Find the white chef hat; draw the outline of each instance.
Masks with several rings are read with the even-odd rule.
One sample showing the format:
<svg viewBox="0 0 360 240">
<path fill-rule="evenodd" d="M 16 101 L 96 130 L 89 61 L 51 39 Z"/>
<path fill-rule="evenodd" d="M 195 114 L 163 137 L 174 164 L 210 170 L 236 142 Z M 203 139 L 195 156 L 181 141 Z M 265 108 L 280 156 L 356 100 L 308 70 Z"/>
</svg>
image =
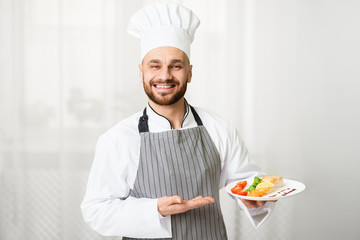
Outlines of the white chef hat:
<svg viewBox="0 0 360 240">
<path fill-rule="evenodd" d="M 151 50 L 158 47 L 165 46 L 175 47 L 183 51 L 190 59 L 190 45 L 193 41 L 195 32 L 200 23 L 198 18 L 191 10 L 177 4 L 165 3 L 156 3 L 146 6 L 141 9 L 132 16 L 127 30 L 129 34 L 133 36 L 139 40 L 141 48 L 141 61 L 147 53 Z"/>
</svg>

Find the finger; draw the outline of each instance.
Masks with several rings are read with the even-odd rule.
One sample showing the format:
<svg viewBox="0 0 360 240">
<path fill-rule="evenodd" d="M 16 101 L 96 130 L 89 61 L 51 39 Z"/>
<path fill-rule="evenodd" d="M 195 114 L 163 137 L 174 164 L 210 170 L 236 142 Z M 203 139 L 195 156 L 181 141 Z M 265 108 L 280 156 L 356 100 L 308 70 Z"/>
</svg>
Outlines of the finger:
<svg viewBox="0 0 360 240">
<path fill-rule="evenodd" d="M 168 206 L 173 204 L 182 203 L 183 201 L 181 197 L 177 195 L 173 195 L 175 196 L 171 196 L 166 199 L 166 205 Z"/>
<path fill-rule="evenodd" d="M 261 206 L 265 205 L 266 201 L 256 201 L 256 203 L 257 207 L 261 207 Z"/>
<path fill-rule="evenodd" d="M 206 197 L 203 199 L 209 200 L 211 202 L 215 202 L 215 199 L 211 197 Z"/>
<path fill-rule="evenodd" d="M 188 210 L 201 207 L 205 205 L 209 204 L 215 201 L 212 197 L 204 197 L 206 198 L 201 197 L 197 197 L 195 198 L 184 202 L 184 203 L 187 209 Z"/>
<path fill-rule="evenodd" d="M 216 201 L 211 197 L 208 197 L 198 196 L 194 198 L 191 200 L 196 200 L 203 199 L 208 200 L 212 202 Z"/>
<path fill-rule="evenodd" d="M 173 195 L 175 196 L 169 196 L 171 197 L 166 196 L 159 198 L 157 202 L 158 208 L 159 213 L 163 216 L 174 214 L 172 205 L 173 206 L 175 205 L 179 205 L 183 203 L 183 201 L 181 197 L 177 195 Z"/>
<path fill-rule="evenodd" d="M 262 206 L 266 204 L 267 201 L 253 200 L 249 200 L 241 199 L 241 200 L 247 208 L 257 208 Z"/>
<path fill-rule="evenodd" d="M 189 200 L 183 201 L 186 202 L 194 203 L 199 202 L 199 203 L 201 202 L 208 201 L 212 202 L 215 201 L 212 197 L 208 197 L 198 196 L 194 198 Z"/>
<path fill-rule="evenodd" d="M 203 196 L 198 196 L 194 198 L 193 199 L 193 200 L 203 198 Z"/>
<path fill-rule="evenodd" d="M 246 208 L 251 209 L 251 208 L 255 208 L 254 203 L 252 201 L 246 200 L 241 199 L 241 200 L 244 204 Z"/>
<path fill-rule="evenodd" d="M 198 208 L 211 203 L 215 201 L 214 199 L 210 197 L 204 198 L 200 196 L 190 200 L 183 201 L 182 203 L 178 204 L 173 204 L 168 207 L 169 212 L 171 212 L 171 214 L 182 213 L 192 209 Z"/>
<path fill-rule="evenodd" d="M 195 208 L 198 208 L 211 203 L 215 201 L 212 197 L 207 197 L 203 198 L 202 196 L 199 196 L 195 198 L 190 200 L 184 201 L 179 196 L 175 195 L 176 196 L 167 197 L 163 197 L 158 200 L 158 210 L 161 215 L 165 216 L 180 213 L 182 213 Z M 181 201 L 181 203 L 179 203 L 179 198 Z M 166 201 L 167 202 L 163 202 L 162 200 Z"/>
<path fill-rule="evenodd" d="M 174 196 L 172 196 L 173 203 L 182 203 L 183 201 L 183 200 L 180 196 L 176 195 Z"/>
</svg>

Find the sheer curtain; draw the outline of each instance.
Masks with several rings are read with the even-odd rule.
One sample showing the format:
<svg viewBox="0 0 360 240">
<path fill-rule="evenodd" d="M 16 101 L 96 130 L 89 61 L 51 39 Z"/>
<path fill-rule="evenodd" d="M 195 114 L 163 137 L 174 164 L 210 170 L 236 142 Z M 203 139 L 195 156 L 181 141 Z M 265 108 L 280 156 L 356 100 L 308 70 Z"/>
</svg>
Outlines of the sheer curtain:
<svg viewBox="0 0 360 240">
<path fill-rule="evenodd" d="M 139 49 L 136 41 L 125 32 L 130 15 L 142 6 L 153 1 L 91 0 L 0 0 L 0 177 L 1 185 L 0 208 L 0 239 L 8 240 L 73 239 L 105 239 L 93 231 L 83 222 L 79 207 L 82 199 L 98 136 L 123 118 L 143 108 L 146 103 L 138 73 Z M 332 1 L 317 1 L 183 0 L 178 2 L 194 10 L 202 21 L 192 46 L 193 79 L 186 97 L 191 104 L 209 109 L 226 119 L 238 129 L 250 151 L 252 161 L 267 171 L 316 185 L 318 174 L 312 167 L 320 168 L 340 156 L 346 155 L 346 164 L 353 164 L 360 154 L 356 147 L 359 142 L 359 113 L 352 104 L 359 101 L 357 94 L 359 73 L 353 53 L 359 54 L 359 31 L 353 24 L 359 21 L 357 1 L 346 1 L 345 6 Z M 329 202 L 319 202 L 330 198 L 331 188 L 322 194 L 310 188 L 307 193 L 294 199 L 279 202 L 269 220 L 256 231 L 237 207 L 234 200 L 221 190 L 221 198 L 229 239 L 318 239 L 324 236 L 330 239 L 340 233 L 344 225 L 336 226 L 327 218 L 327 211 L 339 197 Z M 329 131 L 338 125 L 342 126 L 342 135 L 338 132 L 339 139 L 347 137 L 347 142 L 335 144 L 329 140 Z M 339 169 L 352 173 L 356 171 L 334 164 L 325 172 L 319 172 L 322 179 L 329 179 Z M 334 117 L 329 106 L 336 107 L 347 120 Z M 325 26 L 329 23 L 346 38 L 331 36 L 331 29 Z M 347 65 L 329 57 L 329 52 L 349 61 Z M 355 220 L 348 213 L 336 212 L 342 220 Z M 360 230 L 354 227 L 347 230 L 348 239 Z M 341 74 L 345 83 L 338 87 L 336 80 Z M 328 147 L 337 147 L 334 156 L 327 153 Z M 340 90 L 340 101 L 335 101 L 333 97 Z M 337 51 L 338 45 L 345 46 L 345 52 Z M 321 232 L 314 228 L 319 220 Z M 314 198 L 316 203 L 322 210 L 313 207 Z M 349 221 L 351 227 L 357 221 Z"/>
<path fill-rule="evenodd" d="M 82 220 L 79 206 L 83 196 L 97 138 L 101 133 L 125 117 L 143 108 L 146 102 L 138 75 L 139 49 L 136 41 L 125 32 L 130 15 L 142 6 L 153 1 L 90 0 L 0 0 L 0 61 L 1 156 L 0 167 L 2 186 L 1 196 L 0 239 L 35 239 L 102 239 L 99 235 L 91 230 Z M 244 31 L 251 31 L 252 17 L 251 2 L 237 1 L 202 0 L 198 1 L 176 1 L 193 9 L 198 15 L 202 22 L 192 47 L 193 77 L 187 97 L 190 103 L 209 109 L 229 120 L 236 127 L 241 128 L 244 104 L 243 97 L 244 59 L 252 53 L 245 50 L 245 44 L 251 44 L 251 39 L 244 38 Z M 238 209 L 234 200 L 222 191 L 222 203 L 230 239 L 264 238 L 263 233 L 268 233 L 274 224 L 268 223 L 254 236 L 252 227 Z M 277 230 L 288 224 L 284 220 Z M 272 218 L 277 218 L 276 212 Z M 288 230 L 282 230 L 283 235 Z"/>
</svg>

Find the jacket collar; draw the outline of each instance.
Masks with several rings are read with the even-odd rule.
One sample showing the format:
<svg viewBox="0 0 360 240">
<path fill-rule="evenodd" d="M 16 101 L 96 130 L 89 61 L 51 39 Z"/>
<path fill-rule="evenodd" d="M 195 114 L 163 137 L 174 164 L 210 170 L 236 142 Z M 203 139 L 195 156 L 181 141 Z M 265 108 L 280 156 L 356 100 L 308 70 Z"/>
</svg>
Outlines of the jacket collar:
<svg viewBox="0 0 360 240">
<path fill-rule="evenodd" d="M 148 117 L 148 121 L 149 131 L 152 132 L 161 132 L 165 131 L 174 130 L 173 129 L 169 120 L 165 117 L 159 114 L 153 110 L 149 104 L 148 104 L 146 109 Z M 181 129 L 189 128 L 198 126 L 197 125 L 197 124 L 194 117 L 189 105 L 185 99 L 186 108 L 186 112 L 183 120 Z"/>
</svg>

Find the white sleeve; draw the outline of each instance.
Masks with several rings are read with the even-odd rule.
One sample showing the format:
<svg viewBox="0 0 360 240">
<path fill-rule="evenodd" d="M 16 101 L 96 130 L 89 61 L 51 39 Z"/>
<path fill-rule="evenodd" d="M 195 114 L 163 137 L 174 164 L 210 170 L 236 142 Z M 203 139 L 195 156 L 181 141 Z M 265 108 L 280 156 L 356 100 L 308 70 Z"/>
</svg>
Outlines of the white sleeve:
<svg viewBox="0 0 360 240">
<path fill-rule="evenodd" d="M 244 144 L 237 133 L 236 129 L 233 129 L 229 134 L 228 142 L 227 143 L 224 167 L 222 174 L 222 178 L 225 185 L 233 181 L 265 175 L 259 168 L 249 163 L 248 152 Z M 254 209 L 250 209 L 246 208 L 244 204 L 238 199 L 237 200 L 239 206 L 249 218 L 255 228 L 258 228 L 268 217 L 275 206 L 275 202 L 268 202 L 264 205 L 258 208 Z"/>
<path fill-rule="evenodd" d="M 258 167 L 249 163 L 248 152 L 243 142 L 240 138 L 236 130 L 229 127 L 225 143 L 223 144 L 222 151 L 220 154 L 224 161 L 221 176 L 220 187 L 225 187 L 229 183 L 234 181 L 243 179 L 252 178 L 256 176 L 260 176 L 265 175 Z"/>
<path fill-rule="evenodd" d="M 248 209 L 246 207 L 243 202 L 240 199 L 236 199 L 239 206 L 249 218 L 251 222 L 255 228 L 259 228 L 263 222 L 267 219 L 271 212 L 275 207 L 275 202 L 266 202 L 265 205 L 262 206 L 258 208 Z"/>
<path fill-rule="evenodd" d="M 157 210 L 157 199 L 142 198 L 138 199 L 130 196 L 130 187 L 127 182 L 129 167 L 129 161 L 120 158 L 127 155 L 119 155 L 115 145 L 108 138 L 100 137 L 97 145 L 94 159 L 89 176 L 85 197 L 81 204 L 81 208 L 84 220 L 98 233 L 105 236 L 125 236 L 135 238 L 171 238 L 171 217 L 162 217 Z"/>
</svg>

